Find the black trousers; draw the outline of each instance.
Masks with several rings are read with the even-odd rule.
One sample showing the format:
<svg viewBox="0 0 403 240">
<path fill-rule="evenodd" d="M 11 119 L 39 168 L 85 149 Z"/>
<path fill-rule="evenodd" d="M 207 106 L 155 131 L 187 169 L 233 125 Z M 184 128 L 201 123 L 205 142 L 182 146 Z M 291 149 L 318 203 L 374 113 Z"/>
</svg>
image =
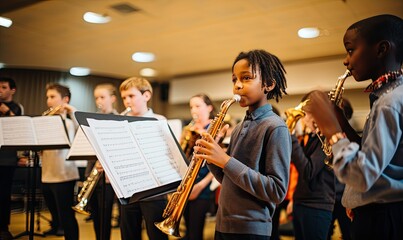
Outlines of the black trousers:
<svg viewBox="0 0 403 240">
<path fill-rule="evenodd" d="M 52 221 L 51 225 L 53 229 L 64 229 L 64 234 L 66 240 L 77 240 L 79 237 L 79 232 L 78 225 L 77 221 L 75 217 L 75 212 L 72 208 L 74 201 L 74 191 L 75 181 L 68 181 L 70 182 L 54 183 L 42 183 L 43 193 L 46 203 L 51 215 Z"/>
<path fill-rule="evenodd" d="M 266 236 L 249 234 L 237 234 L 227 233 L 223 233 L 216 231 L 215 234 L 215 240 L 270 240 L 270 236 Z"/>
<path fill-rule="evenodd" d="M 115 194 L 111 184 L 105 184 L 105 195 L 102 204 L 102 184 L 99 183 L 96 188 L 90 200 L 90 210 L 94 225 L 94 229 L 96 234 L 96 239 L 98 240 L 102 239 L 101 236 L 101 209 L 103 203 L 104 205 L 103 216 L 103 220 L 102 225 L 104 233 L 104 240 L 109 240 L 111 232 L 111 222 L 112 212 Z"/>
<path fill-rule="evenodd" d="M 0 166 L 0 184 L 1 188 L 0 193 L 0 231 L 4 231 L 8 230 L 8 225 L 10 224 L 11 202 L 11 193 L 13 181 L 13 178 L 16 167 L 12 166 Z"/>
<path fill-rule="evenodd" d="M 157 228 L 154 224 L 156 222 L 160 222 L 163 220 L 162 215 L 166 205 L 166 199 L 162 200 L 142 201 L 127 205 L 121 205 L 120 220 L 120 227 L 122 240 L 138 240 L 142 239 L 141 236 L 142 226 L 141 228 L 143 216 L 145 221 L 148 238 L 152 240 L 168 240 L 168 236 Z"/>
<path fill-rule="evenodd" d="M 188 202 L 184 212 L 184 216 L 186 228 L 186 234 L 183 240 L 203 240 L 203 232 L 205 224 L 206 213 L 208 212 L 210 205 L 210 200 L 206 199 L 197 199 Z"/>
<path fill-rule="evenodd" d="M 378 239 L 399 240 L 403 239 L 403 201 L 399 202 L 382 204 L 371 204 L 360 207 L 353 209 L 354 217 L 352 222 L 351 229 L 352 239 L 356 240 L 367 239 L 365 240 Z"/>
</svg>

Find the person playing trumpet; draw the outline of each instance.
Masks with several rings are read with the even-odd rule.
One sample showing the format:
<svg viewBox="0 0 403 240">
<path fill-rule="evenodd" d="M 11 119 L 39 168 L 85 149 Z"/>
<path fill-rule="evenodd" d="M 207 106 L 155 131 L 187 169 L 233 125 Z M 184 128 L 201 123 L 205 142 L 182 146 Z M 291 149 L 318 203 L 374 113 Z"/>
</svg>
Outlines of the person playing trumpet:
<svg viewBox="0 0 403 240">
<path fill-rule="evenodd" d="M 74 204 L 74 189 L 76 181 L 79 177 L 78 169 L 74 161 L 66 161 L 66 157 L 68 153 L 68 149 L 61 149 L 57 150 L 46 150 L 42 151 L 42 174 L 41 178 L 44 198 L 47 206 L 51 215 L 51 228 L 43 233 L 46 235 L 64 236 L 66 240 L 77 240 L 79 237 L 78 223 L 75 217 L 75 213 L 72 207 Z M 71 142 L 79 125 L 74 117 L 75 107 L 69 104 L 71 97 L 71 93 L 68 87 L 55 83 L 51 83 L 46 86 L 46 94 L 47 104 L 53 115 L 57 114 L 62 116 Z"/>
</svg>

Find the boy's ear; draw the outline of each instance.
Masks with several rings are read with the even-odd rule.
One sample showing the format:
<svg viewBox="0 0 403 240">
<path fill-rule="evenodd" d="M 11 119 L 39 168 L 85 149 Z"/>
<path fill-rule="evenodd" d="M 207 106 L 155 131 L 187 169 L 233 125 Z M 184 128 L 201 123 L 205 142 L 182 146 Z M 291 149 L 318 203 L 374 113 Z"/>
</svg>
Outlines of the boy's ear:
<svg viewBox="0 0 403 240">
<path fill-rule="evenodd" d="M 391 43 L 390 42 L 386 40 L 384 40 L 380 41 L 377 45 L 378 49 L 377 48 L 377 53 L 379 57 L 383 57 L 387 55 L 389 52 L 391 47 Z"/>
<path fill-rule="evenodd" d="M 276 84 L 276 82 L 274 81 L 272 81 L 270 86 L 265 85 L 264 88 L 265 93 L 267 93 L 271 91 L 275 88 Z"/>
<path fill-rule="evenodd" d="M 143 94 L 147 101 L 149 101 L 150 100 L 152 95 L 150 91 L 145 91 Z"/>
<path fill-rule="evenodd" d="M 62 98 L 63 103 L 69 103 L 70 99 L 68 96 L 66 96 Z"/>
</svg>

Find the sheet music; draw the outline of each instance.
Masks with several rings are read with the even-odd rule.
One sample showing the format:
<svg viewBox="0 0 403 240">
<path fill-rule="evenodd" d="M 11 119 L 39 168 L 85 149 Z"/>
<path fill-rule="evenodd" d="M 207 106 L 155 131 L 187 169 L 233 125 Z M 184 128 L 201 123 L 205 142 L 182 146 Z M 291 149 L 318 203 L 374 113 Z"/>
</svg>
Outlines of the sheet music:
<svg viewBox="0 0 403 240">
<path fill-rule="evenodd" d="M 94 147 L 96 153 L 111 182 L 114 189 L 119 198 L 126 198 L 130 197 L 135 193 L 151 189 L 169 183 L 181 180 L 181 175 L 184 175 L 187 167 L 185 163 L 181 164 L 176 163 L 175 157 L 183 159 L 179 150 L 172 136 L 167 137 L 170 133 L 166 121 L 137 121 L 129 123 L 125 121 L 102 120 L 88 119 L 89 128 L 83 127 L 88 139 Z"/>
<path fill-rule="evenodd" d="M 60 116 L 56 115 L 54 116 L 44 116 L 36 117 L 32 118 L 35 126 L 35 130 L 39 146 L 40 145 L 53 145 L 66 144 L 70 145 L 70 142 L 68 138 L 65 130 L 65 126 L 64 126 Z"/>
<path fill-rule="evenodd" d="M 86 155 L 87 156 L 95 156 L 96 154 L 93 148 L 81 128 L 78 128 L 78 129 L 75 135 L 72 145 L 68 154 L 67 159 L 70 159 L 70 157 L 75 156 L 83 157 L 84 160 Z"/>
<path fill-rule="evenodd" d="M 17 117 L 4 117 L 0 119 L 1 123 L 2 141 L 1 145 L 31 145 L 36 144 L 36 138 L 34 130 L 32 123 L 31 117 L 21 116 Z"/>
<path fill-rule="evenodd" d="M 132 133 L 138 144 L 141 151 L 155 178 L 161 186 L 181 179 L 181 175 L 184 175 L 184 170 L 186 171 L 186 164 L 184 169 L 174 160 L 181 158 L 180 152 L 175 145 L 176 144 L 173 140 L 166 121 L 162 120 L 160 121 L 138 121 L 129 123 Z"/>
<path fill-rule="evenodd" d="M 70 144 L 61 116 L 41 116 L 37 117 L 21 116 L 14 116 L 12 117 L 4 117 L 0 118 L 0 146 L 9 147 L 39 147 L 52 149 L 53 148 L 68 148 Z"/>
</svg>

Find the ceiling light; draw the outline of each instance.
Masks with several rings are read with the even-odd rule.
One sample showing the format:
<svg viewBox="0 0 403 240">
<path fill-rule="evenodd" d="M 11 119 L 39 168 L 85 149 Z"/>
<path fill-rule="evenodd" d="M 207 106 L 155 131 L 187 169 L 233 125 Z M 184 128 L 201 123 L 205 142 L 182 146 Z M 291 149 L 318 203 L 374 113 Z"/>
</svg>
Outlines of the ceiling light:
<svg viewBox="0 0 403 240">
<path fill-rule="evenodd" d="M 90 74 L 90 70 L 89 68 L 79 67 L 72 67 L 70 70 L 70 74 L 76 76 L 86 76 Z"/>
<path fill-rule="evenodd" d="M 100 14 L 92 12 L 86 12 L 83 16 L 83 18 L 86 22 L 98 24 L 102 24 L 110 22 L 111 18 L 105 14 Z"/>
<path fill-rule="evenodd" d="M 155 77 L 157 75 L 157 71 L 151 68 L 144 68 L 140 70 L 140 75 L 144 77 Z"/>
<path fill-rule="evenodd" d="M 7 27 L 7 28 L 11 26 L 12 24 L 12 20 L 8 18 L 2 17 L 0 17 L 0 26 Z"/>
<path fill-rule="evenodd" d="M 314 27 L 308 27 L 306 28 L 302 28 L 298 30 L 298 36 L 301 38 L 315 38 L 319 36 L 320 34 L 320 30 L 318 28 Z"/>
<path fill-rule="evenodd" d="M 132 59 L 137 62 L 153 62 L 155 59 L 155 55 L 153 53 L 145 52 L 137 52 L 132 55 Z"/>
</svg>

